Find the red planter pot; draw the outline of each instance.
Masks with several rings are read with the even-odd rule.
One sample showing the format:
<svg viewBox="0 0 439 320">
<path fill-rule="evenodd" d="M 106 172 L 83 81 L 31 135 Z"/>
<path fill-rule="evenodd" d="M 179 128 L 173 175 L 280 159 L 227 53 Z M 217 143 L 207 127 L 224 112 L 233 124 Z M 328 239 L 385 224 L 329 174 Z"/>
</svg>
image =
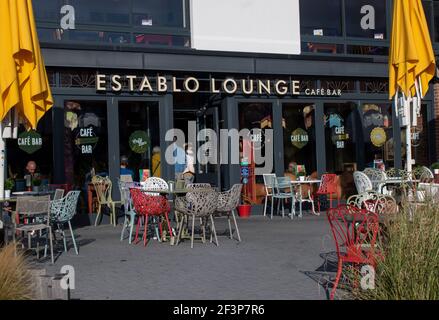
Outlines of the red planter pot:
<svg viewBox="0 0 439 320">
<path fill-rule="evenodd" d="M 253 206 L 246 204 L 242 205 L 240 205 L 237 207 L 238 213 L 241 218 L 248 218 L 251 214 L 251 207 Z"/>
</svg>

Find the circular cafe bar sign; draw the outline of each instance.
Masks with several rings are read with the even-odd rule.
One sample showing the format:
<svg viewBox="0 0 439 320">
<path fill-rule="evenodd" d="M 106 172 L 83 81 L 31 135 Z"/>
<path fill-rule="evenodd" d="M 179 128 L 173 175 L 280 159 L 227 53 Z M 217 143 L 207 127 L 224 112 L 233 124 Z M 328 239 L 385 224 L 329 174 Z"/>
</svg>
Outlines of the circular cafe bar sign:
<svg viewBox="0 0 439 320">
<path fill-rule="evenodd" d="M 145 153 L 148 149 L 149 143 L 149 138 L 146 132 L 144 131 L 139 130 L 132 133 L 129 139 L 129 145 L 132 151 L 136 153 L 141 154 Z"/>
<path fill-rule="evenodd" d="M 29 130 L 31 131 L 26 131 L 20 134 L 18 138 L 18 144 L 19 148 L 29 154 L 31 154 L 35 152 L 40 149 L 41 149 L 42 145 L 42 138 L 40 134 L 34 130 Z"/>
<path fill-rule="evenodd" d="M 99 140 L 99 138 L 94 131 L 94 127 L 92 126 L 88 126 L 90 127 L 80 128 L 76 137 L 75 142 L 76 146 L 80 149 L 82 154 L 92 154 L 93 150 L 96 146 Z"/>
</svg>

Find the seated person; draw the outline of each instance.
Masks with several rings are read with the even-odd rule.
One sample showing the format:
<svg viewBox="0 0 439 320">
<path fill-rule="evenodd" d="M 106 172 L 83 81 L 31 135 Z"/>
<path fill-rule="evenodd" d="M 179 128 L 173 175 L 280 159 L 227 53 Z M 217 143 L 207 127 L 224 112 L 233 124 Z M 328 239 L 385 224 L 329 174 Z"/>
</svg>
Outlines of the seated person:
<svg viewBox="0 0 439 320">
<path fill-rule="evenodd" d="M 131 176 L 134 180 L 134 172 L 130 169 L 126 168 L 128 167 L 128 157 L 123 155 L 122 157 L 121 155 L 120 166 L 120 175 L 131 175 Z"/>
</svg>

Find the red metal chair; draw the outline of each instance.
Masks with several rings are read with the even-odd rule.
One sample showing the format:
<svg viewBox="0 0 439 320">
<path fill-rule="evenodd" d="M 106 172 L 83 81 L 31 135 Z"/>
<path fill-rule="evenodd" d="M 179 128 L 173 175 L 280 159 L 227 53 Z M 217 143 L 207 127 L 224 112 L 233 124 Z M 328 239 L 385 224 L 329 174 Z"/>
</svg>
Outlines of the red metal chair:
<svg viewBox="0 0 439 320">
<path fill-rule="evenodd" d="M 332 234 L 334 238 L 338 260 L 338 265 L 336 279 L 329 298 L 333 300 L 341 276 L 344 263 L 349 263 L 357 266 L 361 264 L 370 265 L 375 268 L 377 259 L 380 255 L 376 248 L 376 242 L 379 229 L 379 225 L 378 214 L 364 209 L 360 209 L 354 206 L 343 205 L 328 210 L 327 215 L 330 225 Z"/>
<path fill-rule="evenodd" d="M 134 208 L 136 212 L 139 216 L 136 228 L 135 243 L 139 242 L 138 241 L 138 236 L 141 219 L 142 217 L 144 220 L 144 228 L 143 239 L 144 245 L 145 247 L 147 242 L 148 222 L 148 218 L 151 216 L 165 216 L 167 223 L 169 234 L 171 235 L 173 234 L 171 229 L 169 220 L 168 215 L 170 211 L 170 206 L 167 200 L 164 196 L 150 195 L 145 194 L 140 190 L 135 188 L 131 188 L 130 191 L 133 202 Z M 161 236 L 161 225 L 159 222 L 160 232 L 160 238 Z"/>
<path fill-rule="evenodd" d="M 334 195 L 337 200 L 337 204 L 341 203 L 340 202 L 340 199 L 338 195 L 337 188 L 337 180 L 338 178 L 336 174 L 323 174 L 321 177 L 321 181 L 318 189 L 313 196 L 318 198 L 317 199 L 318 210 L 320 214 L 320 197 L 324 195 L 329 196 L 329 208 L 332 208 L 332 198 Z"/>
</svg>

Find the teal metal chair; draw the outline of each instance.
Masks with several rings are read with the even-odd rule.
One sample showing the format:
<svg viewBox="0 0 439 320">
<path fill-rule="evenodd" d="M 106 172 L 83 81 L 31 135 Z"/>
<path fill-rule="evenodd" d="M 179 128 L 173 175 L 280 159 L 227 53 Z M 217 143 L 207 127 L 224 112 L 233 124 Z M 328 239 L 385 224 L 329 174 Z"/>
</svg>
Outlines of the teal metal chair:
<svg viewBox="0 0 439 320">
<path fill-rule="evenodd" d="M 121 232 L 120 241 L 123 241 L 126 232 L 129 228 L 129 236 L 128 241 L 130 245 L 132 242 L 132 238 L 136 216 L 136 215 L 130 193 L 130 188 L 137 187 L 141 186 L 133 182 L 124 182 L 119 180 L 118 182 L 121 198 L 121 202 L 124 208 L 124 220 L 123 227 Z"/>
<path fill-rule="evenodd" d="M 50 216 L 51 224 L 55 227 L 57 231 L 62 234 L 64 247 L 65 252 L 67 252 L 67 246 L 65 232 L 64 227 L 67 223 L 70 230 L 72 240 L 76 254 L 78 255 L 78 250 L 73 231 L 71 224 L 71 220 L 76 213 L 76 210 L 79 197 L 81 191 L 69 191 L 66 196 L 60 199 L 52 201 L 50 207 Z M 55 232 L 55 228 L 51 229 Z"/>
<path fill-rule="evenodd" d="M 274 204 L 275 200 L 278 199 L 277 210 L 277 214 L 279 211 L 282 204 L 282 217 L 286 216 L 285 215 L 284 205 L 284 201 L 288 199 L 291 201 L 291 207 L 290 216 L 291 220 L 295 214 L 295 194 L 292 186 L 290 177 L 277 177 L 267 176 L 267 183 L 268 187 L 272 190 L 271 215 L 271 219 L 273 218 Z"/>
</svg>

